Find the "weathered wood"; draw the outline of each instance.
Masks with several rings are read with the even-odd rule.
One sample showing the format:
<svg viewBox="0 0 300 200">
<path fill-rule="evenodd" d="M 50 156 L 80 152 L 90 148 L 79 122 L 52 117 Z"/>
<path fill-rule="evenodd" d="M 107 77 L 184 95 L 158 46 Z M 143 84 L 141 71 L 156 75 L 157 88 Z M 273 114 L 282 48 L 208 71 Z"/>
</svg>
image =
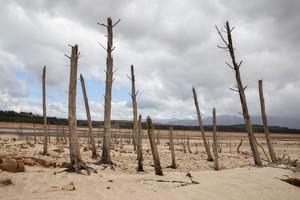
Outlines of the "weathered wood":
<svg viewBox="0 0 300 200">
<path fill-rule="evenodd" d="M 89 136 L 91 144 L 92 150 L 92 158 L 96 159 L 97 158 L 96 149 L 93 133 L 93 129 L 91 117 L 89 105 L 88 98 L 86 92 L 85 84 L 84 79 L 84 78 L 81 73 L 80 76 L 80 78 L 82 90 L 83 95 L 84 99 L 86 113 L 88 124 L 89 132 Z"/>
<path fill-rule="evenodd" d="M 174 128 L 170 127 L 170 141 L 171 157 L 171 163 L 170 168 L 176 169 L 177 167 L 175 157 L 174 141 L 174 138 L 173 129 Z"/>
<path fill-rule="evenodd" d="M 158 152 L 157 147 L 155 141 L 155 139 L 153 127 L 151 118 L 148 115 L 147 120 L 147 126 L 149 139 L 152 153 L 153 157 L 154 164 L 155 170 L 155 174 L 158 175 L 163 176 L 163 174 L 161 166 Z"/>
<path fill-rule="evenodd" d="M 113 28 L 120 20 L 116 23 L 113 26 L 111 18 L 107 18 L 107 25 L 102 24 L 98 24 L 107 28 L 107 45 L 106 52 L 107 50 L 106 66 L 106 82 L 105 86 L 104 107 L 104 130 L 103 139 L 102 150 L 102 154 L 101 159 L 95 164 L 113 164 L 112 160 L 111 159 L 110 149 L 111 137 L 111 99 L 112 99 L 111 95 L 112 91 L 113 75 L 113 62 L 112 51 L 114 50 L 113 43 Z"/>
<path fill-rule="evenodd" d="M 194 87 L 192 88 L 194 101 L 196 109 L 198 120 L 201 131 L 202 136 L 205 148 L 207 155 L 207 161 L 213 161 L 213 158 L 211 154 L 209 145 L 207 141 L 205 133 L 203 124 L 201 114 L 198 103 L 197 95 Z"/>
<path fill-rule="evenodd" d="M 78 50 L 78 45 L 74 45 L 76 46 L 71 46 L 72 52 L 71 50 L 70 65 L 70 73 L 69 94 L 69 99 L 68 114 L 69 130 L 70 162 L 70 170 L 77 172 L 75 173 L 80 173 L 80 171 L 82 167 L 82 162 L 80 152 L 80 148 L 78 139 L 77 126 L 76 104 L 76 100 L 77 78 L 77 73 L 79 53 Z"/>
<path fill-rule="evenodd" d="M 138 133 L 137 137 L 138 141 L 137 149 L 138 157 L 138 166 L 137 171 L 144 171 L 143 166 L 143 162 L 142 145 L 142 136 L 143 138 L 142 133 L 142 117 L 143 116 L 139 115 L 138 126 Z"/>
<path fill-rule="evenodd" d="M 246 128 L 247 133 L 250 145 L 254 160 L 255 165 L 261 166 L 262 165 L 262 161 L 259 154 L 255 137 L 253 131 L 251 119 L 248 110 L 247 103 L 246 99 L 245 92 L 246 87 L 244 87 L 241 79 L 240 70 L 241 62 L 238 64 L 236 61 L 233 44 L 231 33 L 233 29 L 231 29 L 228 21 L 227 20 L 225 27 L 225 31 L 227 35 L 227 40 L 225 40 L 220 30 L 216 27 L 217 31 L 224 43 L 225 43 L 226 47 L 222 48 L 229 51 L 232 62 L 233 67 L 227 63 L 228 66 L 233 69 L 235 73 L 236 83 L 236 89 L 231 89 L 239 93 L 240 100 L 242 108 L 242 111 Z"/>
<path fill-rule="evenodd" d="M 262 122 L 263 120 L 264 131 L 267 143 L 268 148 L 271 158 L 272 162 L 275 163 L 277 162 L 277 158 L 273 147 L 272 142 L 270 135 L 267 121 L 267 117 L 265 109 L 265 105 L 263 91 L 262 80 L 259 80 L 258 82 L 259 88 L 260 102 L 261 108 Z"/>
<path fill-rule="evenodd" d="M 135 88 L 135 82 L 134 67 L 135 66 L 131 65 L 131 77 L 130 79 L 132 83 L 131 93 L 130 95 L 132 99 L 133 115 L 133 133 L 132 137 L 133 139 L 134 151 L 136 151 L 136 140 L 138 132 L 138 128 L 137 115 L 137 103 L 136 98 L 137 94 Z"/>
<path fill-rule="evenodd" d="M 213 134 L 214 148 L 213 153 L 214 151 L 214 170 L 216 171 L 220 170 L 218 160 L 218 142 L 217 133 L 216 118 L 216 112 L 214 107 L 213 109 Z"/>
<path fill-rule="evenodd" d="M 47 143 L 48 145 L 47 141 L 48 137 L 47 139 L 47 123 L 46 106 L 46 85 L 45 81 L 46 77 L 46 66 L 44 66 L 43 70 L 42 81 L 42 85 L 43 101 L 43 113 L 44 129 L 44 144 L 43 155 L 47 155 L 48 154 L 47 147 Z"/>
</svg>

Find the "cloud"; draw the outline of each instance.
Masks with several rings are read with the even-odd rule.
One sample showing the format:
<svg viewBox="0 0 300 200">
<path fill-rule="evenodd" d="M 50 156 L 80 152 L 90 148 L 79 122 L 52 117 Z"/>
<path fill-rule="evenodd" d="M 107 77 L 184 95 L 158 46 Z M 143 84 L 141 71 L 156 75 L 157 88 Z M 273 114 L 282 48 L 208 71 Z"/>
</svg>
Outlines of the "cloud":
<svg viewBox="0 0 300 200">
<path fill-rule="evenodd" d="M 69 74 L 69 60 L 64 54 L 70 55 L 70 45 L 78 44 L 82 56 L 79 60 L 79 72 L 85 77 L 91 102 L 92 118 L 99 120 L 103 118 L 103 93 L 104 89 L 106 52 L 98 43 L 106 45 L 106 28 L 96 23 L 106 23 L 106 17 L 111 16 L 114 22 L 121 18 L 121 23 L 114 27 L 114 44 L 116 48 L 113 53 L 115 74 L 112 115 L 115 119 L 132 119 L 130 92 L 131 83 L 125 74 L 130 74 L 130 64 L 135 65 L 136 89 L 140 91 L 137 98 L 140 113 L 144 116 L 150 115 L 154 118 L 195 118 L 191 87 L 195 87 L 198 93 L 200 108 L 205 115 L 210 116 L 212 107 L 216 107 L 218 114 L 236 114 L 241 111 L 238 94 L 228 89 L 235 86 L 234 72 L 224 63 L 231 61 L 228 52 L 218 49 L 216 45 L 222 45 L 222 41 L 217 34 L 214 26 L 222 27 L 227 19 L 234 26 L 233 37 L 237 60 L 243 60 L 241 74 L 244 84 L 248 86 L 246 93 L 250 114 L 255 116 L 260 114 L 257 84 L 258 79 L 264 79 L 264 89 L 266 98 L 268 115 L 279 115 L 299 117 L 296 100 L 300 97 L 299 89 L 300 87 L 298 66 L 300 55 L 298 35 L 300 24 L 300 16 L 297 9 L 300 3 L 296 0 L 288 1 L 277 0 L 273 2 L 255 0 L 242 3 L 236 0 L 223 2 L 218 0 L 208 1 L 201 0 L 183 1 L 112 0 L 72 1 L 23 1 L 17 0 L 4 3 L 0 9 L 0 21 L 2 28 L 0 35 L 0 66 L 3 72 L 0 74 L 1 94 L 7 101 L 1 100 L 2 107 L 17 109 L 35 108 L 39 112 L 42 67 L 47 64 L 47 94 L 49 106 L 49 115 L 67 116 L 67 94 Z M 78 90 L 78 117 L 86 119 L 80 87 Z"/>
</svg>

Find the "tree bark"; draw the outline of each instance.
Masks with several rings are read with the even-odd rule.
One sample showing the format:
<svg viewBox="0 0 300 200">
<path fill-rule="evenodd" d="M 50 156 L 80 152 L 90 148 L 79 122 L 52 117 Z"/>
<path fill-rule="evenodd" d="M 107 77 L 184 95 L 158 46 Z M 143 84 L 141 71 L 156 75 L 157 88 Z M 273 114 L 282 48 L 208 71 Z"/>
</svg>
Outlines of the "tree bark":
<svg viewBox="0 0 300 200">
<path fill-rule="evenodd" d="M 242 108 L 244 120 L 247 132 L 250 145 L 254 160 L 255 165 L 261 166 L 262 162 L 258 151 L 255 137 L 253 132 L 251 120 L 248 110 L 245 92 L 246 87 L 244 87 L 241 78 L 240 74 L 240 70 L 239 70 L 242 63 L 237 64 L 234 52 L 235 48 L 234 50 L 232 39 L 231 32 L 234 29 L 231 29 L 228 21 L 227 20 L 225 27 L 227 35 L 227 41 L 226 41 L 218 28 L 216 27 L 217 31 L 224 43 L 225 43 L 226 47 L 219 47 L 221 48 L 229 51 L 231 58 L 233 67 L 227 63 L 227 65 L 235 71 L 235 76 L 237 85 L 236 86 L 237 90 L 233 89 L 231 89 L 239 93 L 240 100 Z"/>
<path fill-rule="evenodd" d="M 138 128 L 138 136 L 137 134 L 138 142 L 137 148 L 138 154 L 138 166 L 137 171 L 144 171 L 143 166 L 143 161 L 142 146 L 142 136 L 143 138 L 142 133 L 142 117 L 143 116 L 139 115 Z"/>
<path fill-rule="evenodd" d="M 152 121 L 150 117 L 148 115 L 147 122 L 147 126 L 149 139 L 152 153 L 153 157 L 154 164 L 155 170 L 155 175 L 158 175 L 163 176 L 163 174 L 161 166 L 158 152 L 157 147 L 155 142 L 154 129 L 153 131 Z"/>
<path fill-rule="evenodd" d="M 176 164 L 175 155 L 174 142 L 174 138 L 173 129 L 174 128 L 170 127 L 170 141 L 171 157 L 171 163 L 170 168 L 176 169 L 177 168 Z"/>
<path fill-rule="evenodd" d="M 84 79 L 84 78 L 81 73 L 80 76 L 80 78 L 82 90 L 83 95 L 84 99 L 85 106 L 87 118 L 88 122 L 89 134 L 90 139 L 92 148 L 92 158 L 96 159 L 97 158 L 96 149 L 93 133 L 93 130 L 91 117 L 89 105 L 88 98 L 86 92 L 85 84 Z"/>
<path fill-rule="evenodd" d="M 200 111 L 197 98 L 197 95 L 194 87 L 192 88 L 194 101 L 196 109 L 198 120 L 201 131 L 202 136 L 205 148 L 207 155 L 208 156 L 207 161 L 213 161 L 213 158 L 211 154 L 208 142 L 207 142 L 205 133 L 203 124 Z"/>
<path fill-rule="evenodd" d="M 136 151 L 136 141 L 138 129 L 137 114 L 137 105 L 136 96 L 137 94 L 135 88 L 135 82 L 134 67 L 135 66 L 131 65 L 131 77 L 130 79 L 132 83 L 132 90 L 130 95 L 132 99 L 133 113 L 133 139 L 134 151 Z"/>
<path fill-rule="evenodd" d="M 101 159 L 95 164 L 113 164 L 110 153 L 111 131 L 111 95 L 112 91 L 113 75 L 113 62 L 112 51 L 114 50 L 113 43 L 113 28 L 120 20 L 115 23 L 113 26 L 112 22 L 111 18 L 107 18 L 107 25 L 97 23 L 107 28 L 107 45 L 106 52 L 107 50 L 106 67 L 106 80 L 104 109 L 104 126 L 103 143 L 102 154 Z"/>
<path fill-rule="evenodd" d="M 46 76 L 46 67 L 45 65 L 43 69 L 42 82 L 43 98 L 43 112 L 44 128 L 44 144 L 43 155 L 47 155 L 48 154 L 47 149 L 47 138 L 48 140 L 47 135 L 48 135 L 47 132 L 47 123 L 46 106 L 46 86 L 45 82 Z"/>
<path fill-rule="evenodd" d="M 275 163 L 277 162 L 277 158 L 275 152 L 273 148 L 272 141 L 270 135 L 268 126 L 266 113 L 265 110 L 265 105 L 263 91 L 262 80 L 260 80 L 258 81 L 259 87 L 260 102 L 261 108 L 261 112 L 262 118 L 264 129 L 264 131 L 267 143 L 269 152 L 271 157 L 272 162 Z"/>
<path fill-rule="evenodd" d="M 217 133 L 216 118 L 216 112 L 214 107 L 213 109 L 213 133 L 214 147 L 214 151 L 213 149 L 214 155 L 214 170 L 217 171 L 221 168 L 219 168 L 218 157 L 218 144 Z"/>
<path fill-rule="evenodd" d="M 76 173 L 80 173 L 81 165 L 82 162 L 80 152 L 80 148 L 78 139 L 77 126 L 76 104 L 76 100 L 77 78 L 77 74 L 78 60 L 80 53 L 78 53 L 78 45 L 74 45 L 76 46 L 71 46 L 72 50 L 70 60 L 70 73 L 69 94 L 69 102 L 68 113 L 69 131 L 69 135 L 70 157 L 70 170 L 72 170 L 76 172 Z"/>
</svg>

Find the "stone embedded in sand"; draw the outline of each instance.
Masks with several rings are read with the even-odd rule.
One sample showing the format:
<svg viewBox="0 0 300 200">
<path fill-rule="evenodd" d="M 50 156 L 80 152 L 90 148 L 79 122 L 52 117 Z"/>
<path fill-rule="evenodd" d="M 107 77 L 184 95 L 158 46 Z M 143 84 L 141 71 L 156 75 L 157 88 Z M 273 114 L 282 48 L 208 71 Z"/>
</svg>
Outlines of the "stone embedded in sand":
<svg viewBox="0 0 300 200">
<path fill-rule="evenodd" d="M 60 166 L 60 168 L 69 168 L 70 164 L 69 162 L 63 162 Z"/>
<path fill-rule="evenodd" d="M 21 161 L 17 161 L 17 172 L 25 172 L 25 166 L 23 162 Z"/>
<path fill-rule="evenodd" d="M 24 165 L 32 166 L 36 165 L 36 162 L 30 158 L 25 158 L 21 160 L 20 161 L 24 163 Z"/>
<path fill-rule="evenodd" d="M 37 163 L 43 166 L 43 167 L 47 167 L 48 168 L 53 166 L 54 168 L 56 165 L 53 161 L 39 158 L 37 159 Z"/>
<path fill-rule="evenodd" d="M 69 184 L 62 187 L 62 190 L 67 191 L 71 191 L 75 190 L 75 184 L 72 182 L 69 183 Z"/>
<path fill-rule="evenodd" d="M 11 172 L 15 173 L 18 172 L 18 168 L 17 170 L 18 165 L 17 161 L 13 159 L 7 158 L 9 159 L 3 159 L 1 166 L 0 164 L 0 169 L 4 171 Z"/>
</svg>

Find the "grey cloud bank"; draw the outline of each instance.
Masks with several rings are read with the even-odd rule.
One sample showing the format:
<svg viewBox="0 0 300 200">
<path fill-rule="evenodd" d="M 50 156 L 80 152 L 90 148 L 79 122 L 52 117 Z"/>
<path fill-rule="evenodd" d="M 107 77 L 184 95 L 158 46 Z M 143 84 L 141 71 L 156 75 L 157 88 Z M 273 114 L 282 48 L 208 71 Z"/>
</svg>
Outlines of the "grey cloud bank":
<svg viewBox="0 0 300 200">
<path fill-rule="evenodd" d="M 194 85 L 198 93 L 200 107 L 205 116 L 210 116 L 213 107 L 217 107 L 217 114 L 238 114 L 241 110 L 238 94 L 232 92 L 229 88 L 235 85 L 234 72 L 226 66 L 225 61 L 230 61 L 228 53 L 216 47 L 223 44 L 217 33 L 214 26 L 222 27 L 227 19 L 235 27 L 233 38 L 238 60 L 243 60 L 243 66 L 241 70 L 244 85 L 248 85 L 246 92 L 250 115 L 260 115 L 257 80 L 263 79 L 267 114 L 271 116 L 290 117 L 299 119 L 300 79 L 299 65 L 300 61 L 299 37 L 300 33 L 300 2 L 295 0 L 257 1 L 240 1 L 236 0 L 226 1 L 195 1 L 148 1 L 144 0 L 128 1 L 104 0 L 80 1 L 15 1 L 4 1 L 0 8 L 0 67 L 2 72 L 0 76 L 0 109 L 7 110 L 42 112 L 41 105 L 41 74 L 43 65 L 47 65 L 47 89 L 48 115 L 60 117 L 67 117 L 67 97 L 66 93 L 69 75 L 68 60 L 64 55 L 71 53 L 68 44 L 78 43 L 82 56 L 79 61 L 79 73 L 83 74 L 87 82 L 100 81 L 99 85 L 88 85 L 99 94 L 88 94 L 96 96 L 91 109 L 93 119 L 100 121 L 103 117 L 102 97 L 104 85 L 105 52 L 98 43 L 106 44 L 105 31 L 97 22 L 104 23 L 110 15 L 116 22 L 120 17 L 121 21 L 115 28 L 114 37 L 115 50 L 114 55 L 114 66 L 118 69 L 115 74 L 112 114 L 113 119 L 132 119 L 130 95 L 117 96 L 120 92 L 125 94 L 130 91 L 130 82 L 126 76 L 130 71 L 131 63 L 135 66 L 136 86 L 139 91 L 138 100 L 139 112 L 144 116 L 150 115 L 154 118 L 167 119 L 175 118 L 182 119 L 196 119 L 191 89 Z M 85 119 L 83 101 L 78 101 L 78 117 Z M 77 98 L 82 98 L 80 89 Z"/>
</svg>

